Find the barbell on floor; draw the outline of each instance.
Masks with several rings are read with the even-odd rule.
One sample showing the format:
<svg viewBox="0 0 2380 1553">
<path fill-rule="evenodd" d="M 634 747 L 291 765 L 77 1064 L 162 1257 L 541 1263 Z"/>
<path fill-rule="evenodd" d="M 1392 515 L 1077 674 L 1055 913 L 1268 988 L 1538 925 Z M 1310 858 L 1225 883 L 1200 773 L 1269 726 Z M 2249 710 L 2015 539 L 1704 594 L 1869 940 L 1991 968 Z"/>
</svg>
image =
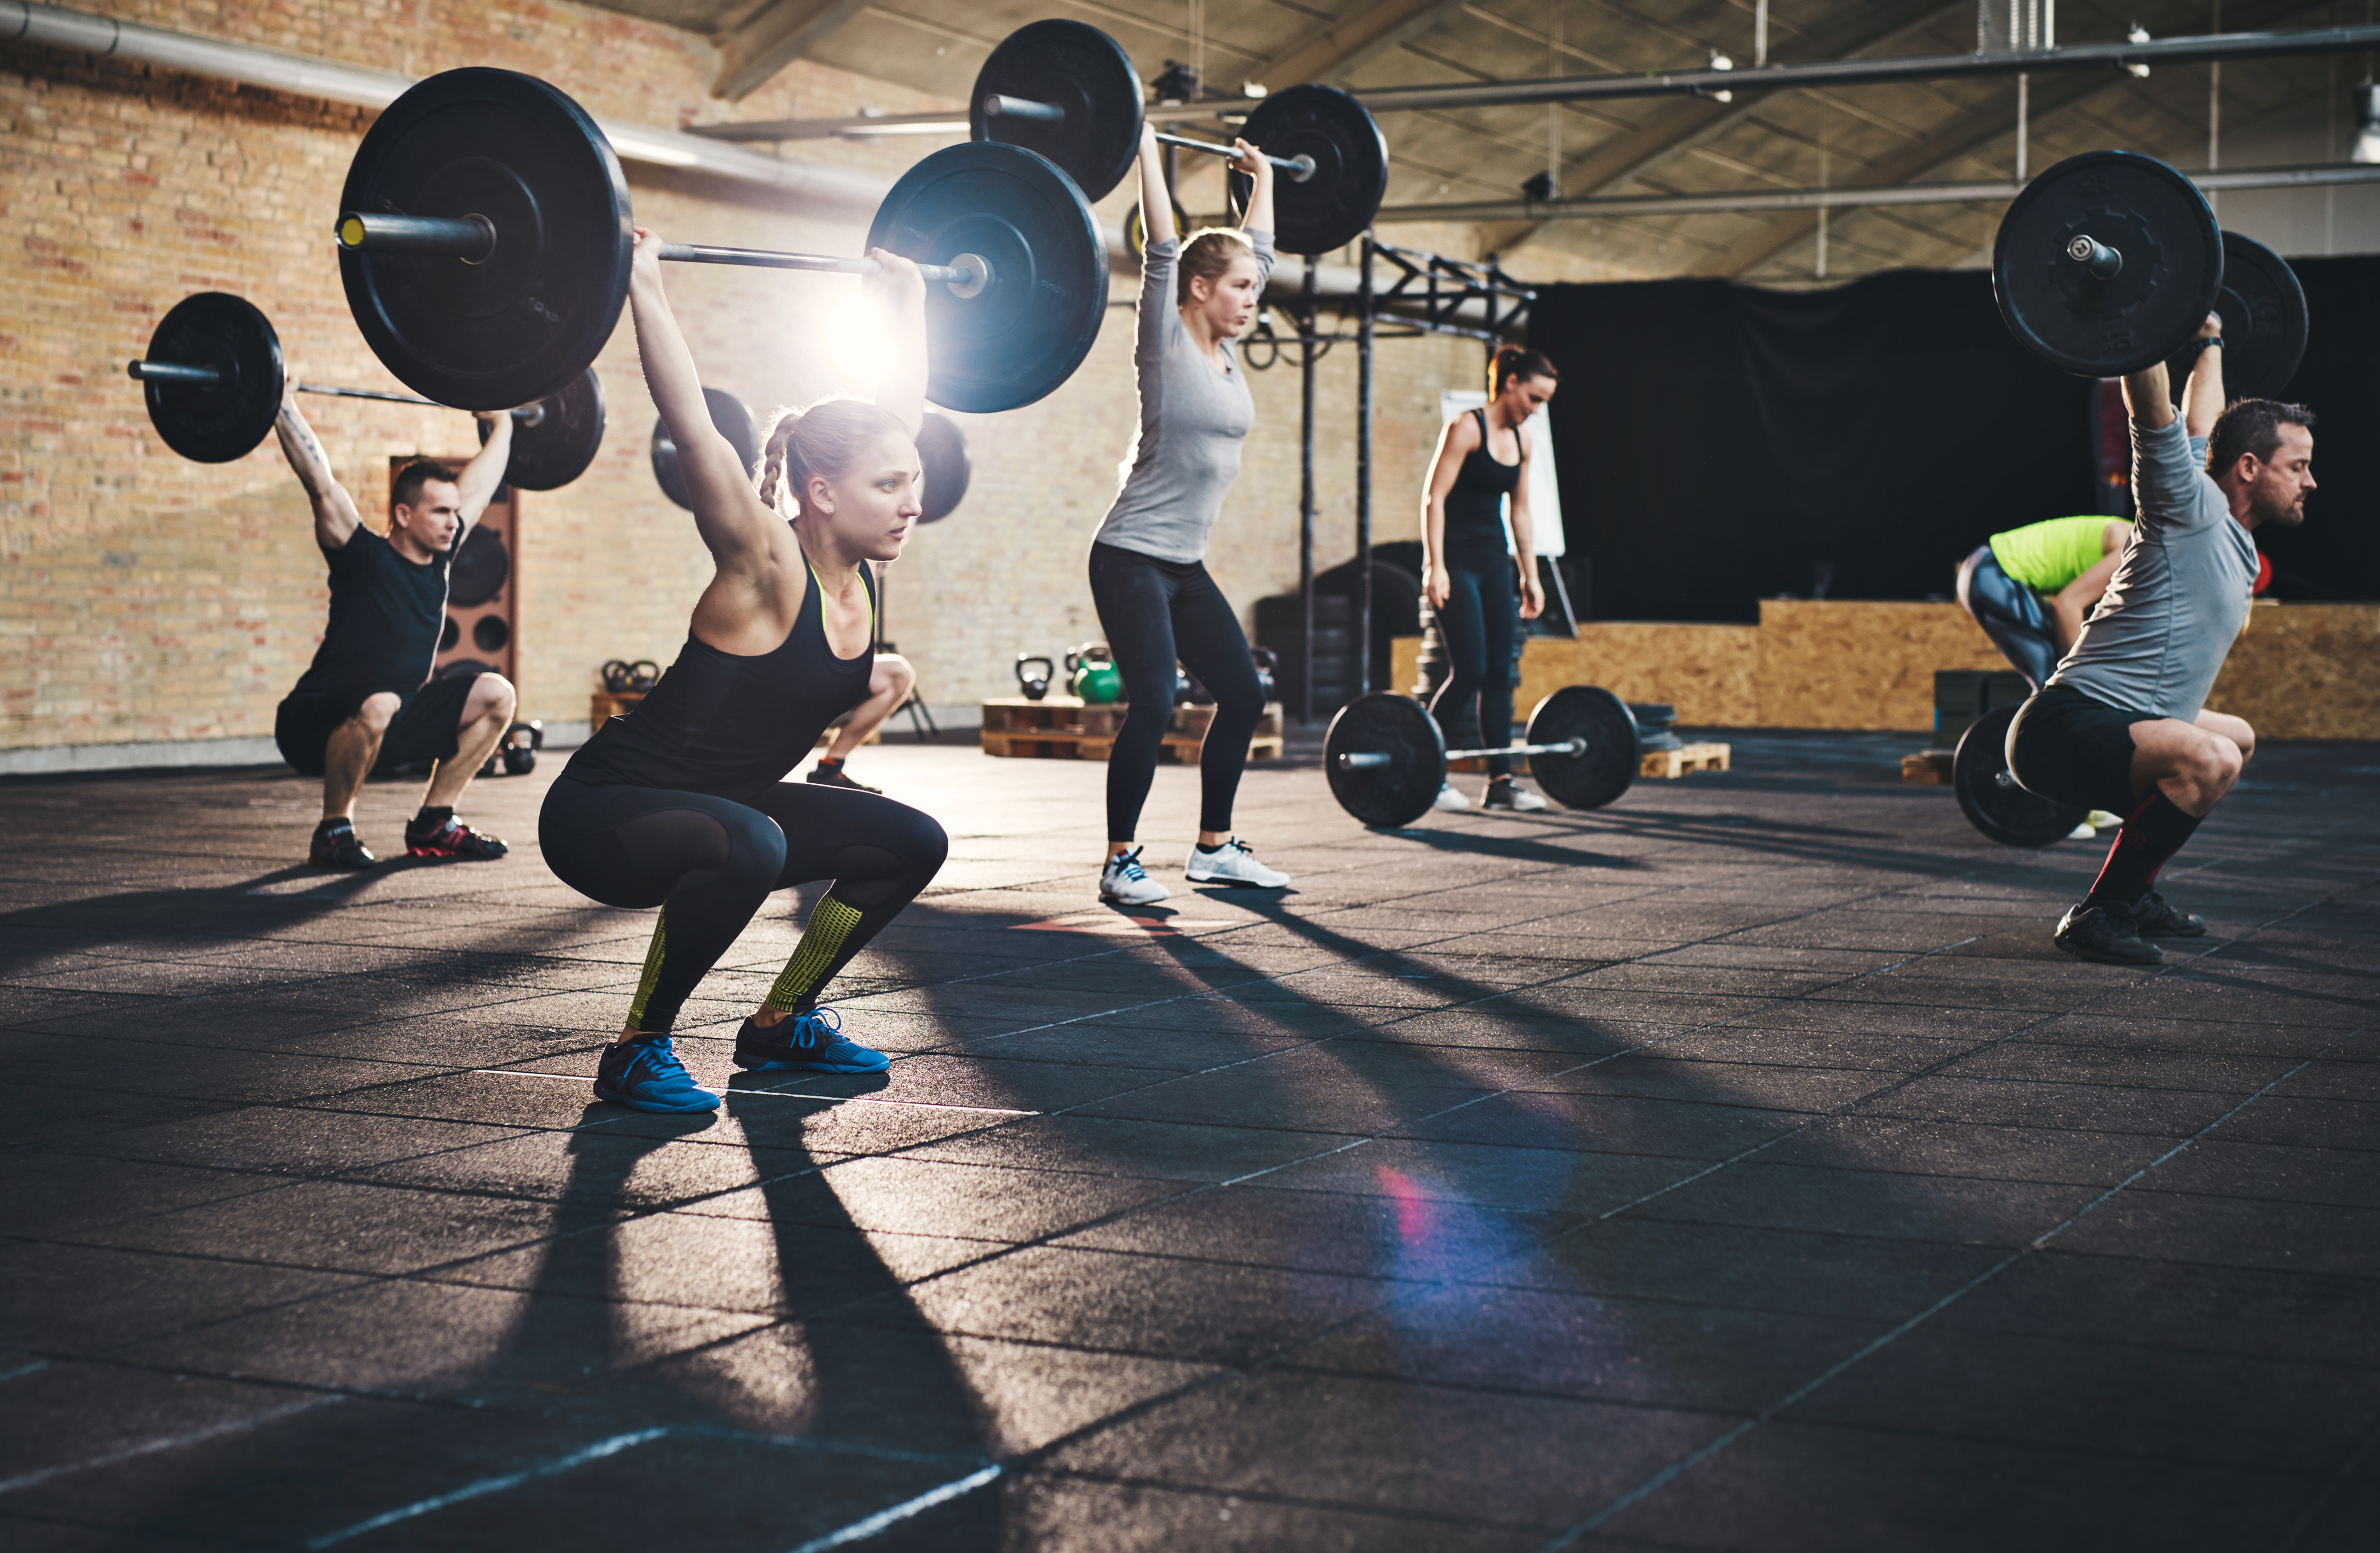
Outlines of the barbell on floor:
<svg viewBox="0 0 2380 1553">
<path fill-rule="evenodd" d="M 2286 262 L 2260 243 L 2220 229 L 2205 197 L 2186 176 L 2155 158 L 2123 151 L 2098 151 L 2065 159 L 2029 182 L 2011 203 L 1998 229 L 1993 254 L 1994 297 L 2010 329 L 2028 349 L 2064 370 L 2087 377 L 2121 377 L 2168 360 L 2178 396 L 2191 359 L 2182 356 L 2211 311 L 2223 321 L 2225 388 L 2233 398 L 2277 394 L 2294 374 L 2306 344 L 2309 319 L 2303 292 Z"/>
<path fill-rule="evenodd" d="M 349 309 L 376 356 L 410 388 L 465 408 L 493 408 L 541 398 L 586 370 L 613 333 L 626 293 L 633 254 L 632 211 L 618 159 L 600 128 L 576 102 L 545 80 L 515 72 L 474 66 L 430 77 L 396 98 L 364 136 L 343 188 L 336 235 Z M 929 281 L 929 399 L 953 409 L 990 412 L 1031 404 L 1062 384 L 1089 351 L 1107 307 L 1107 256 L 1099 225 L 1080 188 L 1054 164 L 1023 147 L 980 142 L 936 151 L 902 176 L 878 209 L 867 243 L 917 261 Z M 877 269 L 870 259 L 669 243 L 661 255 L 674 261 L 858 274 Z"/>
<path fill-rule="evenodd" d="M 1569 808 L 1597 808 L 1617 800 L 1632 784 L 1642 764 L 1641 736 L 1633 715 L 1618 697 L 1600 687 L 1572 685 L 1540 700 L 1528 720 L 1524 744 L 1502 748 L 1448 751 L 1435 719 L 1417 699 L 1388 693 L 1362 696 L 1340 710 L 1326 734 L 1323 765 L 1333 796 L 1354 819 L 1375 829 L 1402 829 L 1427 813 L 1445 782 L 1450 759 L 1527 756 L 1532 776 L 1547 795 Z"/>
<path fill-rule="evenodd" d="M 225 463 L 245 456 L 269 435 L 285 391 L 442 407 L 437 400 L 383 391 L 288 382 L 278 334 L 263 311 L 230 292 L 205 292 L 192 295 L 176 305 L 152 331 L 146 358 L 128 363 L 128 374 L 144 384 L 147 413 L 161 437 L 176 453 L 198 462 Z M 509 484 L 530 491 L 555 490 L 582 475 L 600 449 L 606 421 L 600 383 L 590 367 L 554 394 L 509 409 L 517 425 L 505 478 Z"/>
<path fill-rule="evenodd" d="M 1038 152 L 1067 172 L 1092 200 L 1102 198 L 1129 174 L 1138 152 L 1146 115 L 1144 88 L 1127 53 L 1103 30 L 1077 20 L 1052 18 L 1025 24 L 1001 41 L 978 72 L 970 99 L 969 124 L 975 140 L 1018 145 Z M 1376 121 L 1357 99 L 1334 88 L 1309 83 L 1271 94 L 1252 107 L 1240 135 L 1288 176 L 1274 189 L 1276 237 L 1281 250 L 1307 256 L 1333 251 L 1358 237 L 1375 218 L 1387 190 L 1388 152 Z M 1161 132 L 1160 142 L 1210 154 L 1232 155 L 1229 144 Z M 1243 209 L 1251 181 L 1235 172 L 1229 181 Z"/>
<path fill-rule="evenodd" d="M 2020 706 L 2017 702 L 1989 709 L 1961 734 L 1953 757 L 1953 788 L 1961 811 L 1979 832 L 2004 845 L 2038 848 L 2066 838 L 2087 817 L 2088 810 L 2058 804 L 2022 788 L 2009 769 L 2005 752 L 2008 735 Z"/>
</svg>

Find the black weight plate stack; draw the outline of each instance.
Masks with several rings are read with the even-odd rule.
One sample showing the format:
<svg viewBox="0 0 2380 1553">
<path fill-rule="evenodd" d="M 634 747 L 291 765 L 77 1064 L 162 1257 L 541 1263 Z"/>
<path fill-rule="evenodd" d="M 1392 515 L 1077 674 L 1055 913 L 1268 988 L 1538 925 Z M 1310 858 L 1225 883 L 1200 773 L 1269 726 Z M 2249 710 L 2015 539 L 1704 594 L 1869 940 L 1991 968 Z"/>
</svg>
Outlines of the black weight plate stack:
<svg viewBox="0 0 2380 1553">
<path fill-rule="evenodd" d="M 1407 826 L 1428 811 L 1446 778 L 1445 746 L 1434 719 L 1419 701 L 1402 696 L 1378 692 L 1351 701 L 1335 715 L 1325 736 L 1324 767 L 1332 795 L 1346 811 L 1368 827 L 1391 830 Z M 1390 758 L 1386 765 L 1343 769 L 1339 757 L 1356 753 L 1385 753 Z"/>
<path fill-rule="evenodd" d="M 243 298 L 228 293 L 206 292 L 187 297 L 165 315 L 149 341 L 146 358 L 155 362 L 212 368 L 221 375 L 218 383 L 203 385 L 148 380 L 143 383 L 148 415 L 163 440 L 180 456 L 202 463 L 227 463 L 246 455 L 270 433 L 283 396 L 285 368 L 277 335 L 265 314 Z"/>
<path fill-rule="evenodd" d="M 1043 155 L 1072 177 L 1090 200 L 1104 198 L 1131 170 L 1138 152 L 1144 117 L 1144 92 L 1129 56 L 1114 40 L 1097 28 L 1071 19 L 1046 19 L 1026 24 L 1007 35 L 995 48 L 979 71 L 971 94 L 969 118 L 972 139 L 1020 146 Z M 1066 115 L 1062 124 L 987 114 L 984 100 L 994 93 L 1059 106 Z"/>
<path fill-rule="evenodd" d="M 758 431 L 747 407 L 732 394 L 719 389 L 706 387 L 703 392 L 713 425 L 732 445 L 747 475 L 756 473 L 759 454 Z M 682 508 L 691 510 L 691 503 L 678 466 L 677 449 L 664 421 L 657 419 L 650 440 L 650 462 L 657 482 L 667 499 Z"/>
<path fill-rule="evenodd" d="M 591 365 L 560 393 L 543 400 L 544 416 L 534 424 L 516 420 L 504 480 L 513 487 L 534 491 L 551 491 L 569 484 L 585 472 L 600 451 L 607 419 L 599 377 Z M 480 427 L 482 443 L 487 430 Z"/>
<path fill-rule="evenodd" d="M 1285 169 L 1276 169 L 1273 185 L 1278 250 L 1309 257 L 1331 252 L 1356 239 L 1369 227 L 1385 197 L 1390 164 L 1384 139 L 1371 113 L 1349 93 L 1324 85 L 1302 84 L 1270 94 L 1250 114 L 1239 135 L 1269 155 L 1286 158 L 1312 156 L 1317 170 L 1302 183 Z M 1244 211 L 1254 182 L 1237 172 L 1227 175 L 1233 212 Z"/>
<path fill-rule="evenodd" d="M 2085 819 L 2088 810 L 2057 804 L 2019 786 L 2008 770 L 2005 749 L 2009 729 L 2022 703 L 1991 708 L 1968 727 L 1955 749 L 1952 783 L 1960 807 L 1977 831 L 2004 845 L 2038 848 L 2066 837 Z"/>
<path fill-rule="evenodd" d="M 1577 755 L 1536 754 L 1528 757 L 1530 774 L 1543 792 L 1571 809 L 1601 807 L 1614 801 L 1628 789 L 1640 770 L 1642 757 L 1638 726 L 1627 705 L 1611 692 L 1597 686 L 1569 686 L 1541 700 L 1529 718 L 1525 735 L 1527 744 L 1557 744 L 1583 737 L 1587 747 Z"/>
<path fill-rule="evenodd" d="M 2224 271 L 2223 236 L 2204 198 L 2185 176 L 2154 158 L 2120 151 L 2100 151 L 2070 157 L 2032 180 L 2011 203 L 1995 242 L 1993 270 L 1996 297 L 2007 325 L 2028 348 L 2066 371 L 2094 377 L 2121 377 L 2168 358 L 2194 334 L 2216 299 Z M 2072 239 L 2086 236 L 2121 253 L 2121 270 L 2110 278 L 2097 279 L 2067 251 Z"/>
<path fill-rule="evenodd" d="M 1013 409 L 1035 402 L 1062 385 L 1088 353 L 1104 318 L 1108 297 L 1108 259 L 1099 224 L 1079 187 L 1052 163 L 1034 152 L 999 142 L 972 142 L 934 152 L 904 175 L 880 206 L 866 242 L 923 263 L 945 264 L 964 253 L 987 260 L 992 274 L 980 295 L 963 299 L 943 284 L 927 287 L 926 307 L 933 349 L 928 397 L 940 406 L 974 414 Z"/>
<path fill-rule="evenodd" d="M 625 296 L 633 241 L 628 195 L 616 156 L 592 118 L 561 91 L 527 74 L 468 67 L 432 76 L 397 97 L 366 133 L 343 188 L 342 211 L 443 217 L 485 216 L 498 234 L 494 251 L 477 264 L 434 256 L 340 251 L 342 277 L 355 322 L 380 359 L 410 388 L 441 403 L 476 411 L 529 404 L 564 390 L 589 367 L 614 329 Z"/>
<path fill-rule="evenodd" d="M 917 442 L 923 474 L 921 523 L 933 523 L 951 515 L 964 500 L 971 477 L 971 464 L 963 432 L 956 423 L 932 411 L 926 412 Z"/>
<path fill-rule="evenodd" d="M 2221 290 L 2213 309 L 2223 320 L 2222 371 L 2227 397 L 2276 397 L 2294 376 L 2307 344 L 2309 322 L 2307 303 L 2294 272 L 2280 256 L 2251 238 L 2228 231 L 2222 233 L 2225 259 Z M 2176 401 L 2196 358 L 2192 351 L 2187 358 L 2178 356 L 2168 363 Z"/>
</svg>

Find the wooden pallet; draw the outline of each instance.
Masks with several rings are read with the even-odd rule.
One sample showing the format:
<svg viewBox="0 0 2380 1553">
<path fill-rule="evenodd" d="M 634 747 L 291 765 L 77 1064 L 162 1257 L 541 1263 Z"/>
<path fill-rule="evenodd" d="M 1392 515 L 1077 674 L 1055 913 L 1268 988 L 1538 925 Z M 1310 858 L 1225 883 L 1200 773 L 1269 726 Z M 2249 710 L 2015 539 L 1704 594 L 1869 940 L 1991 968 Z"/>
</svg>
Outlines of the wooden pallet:
<svg viewBox="0 0 2380 1553">
<path fill-rule="evenodd" d="M 1676 748 L 1643 752 L 1639 774 L 1643 778 L 1670 779 L 1698 771 L 1730 770 L 1730 746 L 1724 743 L 1694 743 Z"/>
<path fill-rule="evenodd" d="M 1901 779 L 1904 783 L 1949 785 L 1953 783 L 1954 750 L 1928 749 L 1901 758 Z"/>
<path fill-rule="evenodd" d="M 1087 706 L 1074 697 L 1051 695 L 1038 702 L 1020 698 L 993 698 L 982 703 L 981 747 L 987 755 L 1004 758 L 1108 760 L 1129 708 L 1122 705 Z M 1160 746 L 1160 761 L 1188 764 L 1197 760 L 1215 711 L 1211 706 L 1176 707 Z M 1281 704 L 1269 702 L 1251 741 L 1250 758 L 1280 758 L 1284 751 Z"/>
</svg>

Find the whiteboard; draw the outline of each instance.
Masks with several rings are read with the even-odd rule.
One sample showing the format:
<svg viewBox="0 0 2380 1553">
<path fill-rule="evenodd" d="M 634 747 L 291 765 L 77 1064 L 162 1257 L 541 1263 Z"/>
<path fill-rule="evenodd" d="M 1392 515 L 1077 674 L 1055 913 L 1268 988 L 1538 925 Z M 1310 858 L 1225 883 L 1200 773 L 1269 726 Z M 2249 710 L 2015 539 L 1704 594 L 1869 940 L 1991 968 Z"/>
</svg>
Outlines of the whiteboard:
<svg viewBox="0 0 2380 1553">
<path fill-rule="evenodd" d="M 1558 477 L 1552 450 L 1549 419 L 1546 409 L 1541 406 L 1521 429 L 1529 439 L 1529 491 L 1536 552 L 1539 556 L 1559 557 L 1567 553 Z M 1481 389 L 1445 389 L 1440 394 L 1441 424 L 1487 405 L 1489 396 Z M 1507 550 L 1512 552 L 1509 498 L 1505 509 Z"/>
</svg>

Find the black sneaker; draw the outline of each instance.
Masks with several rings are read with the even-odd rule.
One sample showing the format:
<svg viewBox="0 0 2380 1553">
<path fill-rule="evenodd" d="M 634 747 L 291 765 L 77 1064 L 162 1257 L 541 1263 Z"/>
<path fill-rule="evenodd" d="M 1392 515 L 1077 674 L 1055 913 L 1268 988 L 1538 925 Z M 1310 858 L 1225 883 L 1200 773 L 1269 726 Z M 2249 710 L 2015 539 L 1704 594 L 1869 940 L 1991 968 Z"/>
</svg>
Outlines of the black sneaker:
<svg viewBox="0 0 2380 1553">
<path fill-rule="evenodd" d="M 2154 965 L 2162 964 L 2162 952 L 2140 939 L 2129 919 L 2110 909 L 2077 904 L 2063 916 L 2054 935 L 2055 945 L 2080 959 L 2114 965 Z"/>
<path fill-rule="evenodd" d="M 807 776 L 806 781 L 810 783 L 826 785 L 871 794 L 881 795 L 881 789 L 858 783 L 845 774 L 841 762 L 831 763 L 821 760 Z"/>
<path fill-rule="evenodd" d="M 318 827 L 312 838 L 308 862 L 310 866 L 346 870 L 361 870 L 377 867 L 379 860 L 360 841 L 350 824 L 343 822 L 334 827 Z"/>
<path fill-rule="evenodd" d="M 443 823 L 429 831 L 419 831 L 409 822 L 406 831 L 408 856 L 435 861 L 460 860 L 496 860 L 507 855 L 509 845 L 502 840 L 480 831 L 450 816 Z"/>
<path fill-rule="evenodd" d="M 832 1008 L 818 1008 L 797 1015 L 790 1015 L 765 1029 L 748 1016 L 737 1033 L 734 1060 L 738 1067 L 749 1070 L 805 1069 L 841 1074 L 880 1073 L 889 1067 L 889 1058 L 882 1052 L 857 1045 L 840 1033 L 840 1014 Z"/>
<path fill-rule="evenodd" d="M 2134 904 L 2130 915 L 2135 934 L 2141 938 L 2192 938 L 2205 935 L 2207 928 L 2204 920 L 2199 916 L 2180 911 L 2166 903 L 2158 892 L 2153 890 L 2148 892 Z"/>
</svg>

